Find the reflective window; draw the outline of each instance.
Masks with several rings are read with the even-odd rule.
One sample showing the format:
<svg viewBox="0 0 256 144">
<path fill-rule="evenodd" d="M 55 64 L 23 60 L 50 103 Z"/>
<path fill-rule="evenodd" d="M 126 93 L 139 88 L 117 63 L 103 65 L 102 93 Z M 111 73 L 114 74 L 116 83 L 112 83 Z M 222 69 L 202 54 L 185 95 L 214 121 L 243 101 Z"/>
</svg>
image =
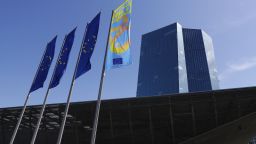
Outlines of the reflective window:
<svg viewBox="0 0 256 144">
<path fill-rule="evenodd" d="M 168 26 L 144 35 L 143 35 L 142 39 L 141 52 L 143 54 L 140 58 L 140 63 L 138 83 L 140 84 L 137 89 L 137 96 L 145 96 L 156 95 L 162 94 L 179 93 L 179 83 L 178 64 L 178 60 L 177 37 L 177 24 L 172 25 Z"/>
<path fill-rule="evenodd" d="M 185 52 L 186 64 L 187 71 L 188 85 L 189 91 L 192 92 L 210 90 L 212 90 L 209 72 L 207 60 L 204 45 L 202 34 L 201 30 L 189 29 L 187 29 L 183 28 L 183 35 Z"/>
</svg>

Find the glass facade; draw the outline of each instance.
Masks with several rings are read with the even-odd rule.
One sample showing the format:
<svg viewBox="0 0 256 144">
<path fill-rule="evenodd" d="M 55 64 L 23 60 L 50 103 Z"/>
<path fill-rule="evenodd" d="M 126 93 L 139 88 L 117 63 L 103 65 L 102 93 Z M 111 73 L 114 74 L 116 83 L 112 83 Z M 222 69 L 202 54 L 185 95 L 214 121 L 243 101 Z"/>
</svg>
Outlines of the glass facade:
<svg viewBox="0 0 256 144">
<path fill-rule="evenodd" d="M 215 61 L 215 59 L 213 45 L 212 38 L 207 34 L 203 31 L 202 32 L 203 39 L 206 55 L 207 60 L 208 64 L 209 72 L 211 81 L 211 85 L 213 90 L 219 89 L 219 80 L 217 75 L 217 71 Z"/>
<path fill-rule="evenodd" d="M 188 92 L 188 87 L 187 72 L 185 56 L 184 43 L 182 30 L 182 26 L 179 24 L 177 24 L 177 33 L 178 49 L 178 63 L 179 67 L 178 65 L 179 73 L 179 92 L 181 93 Z"/>
<path fill-rule="evenodd" d="M 175 23 L 170 25 L 146 34 L 142 36 L 141 50 L 139 71 L 137 91 L 137 96 L 147 96 L 169 94 L 191 92 L 201 91 L 205 91 L 219 88 L 216 66 L 215 65 L 215 60 L 212 42 L 211 38 L 207 34 L 201 30 L 195 29 L 182 28 L 181 24 Z"/>
<path fill-rule="evenodd" d="M 188 84 L 189 92 L 203 91 L 208 90 L 212 90 L 209 72 L 208 66 L 205 49 L 201 30 L 187 29 L 183 28 L 183 33 L 184 43 L 186 62 L 187 70 Z"/>
<path fill-rule="evenodd" d="M 139 75 L 138 82 L 137 95 L 142 96 L 159 95 L 171 93 L 179 93 L 179 82 L 178 59 L 178 52 L 177 45 L 178 47 L 177 36 L 177 23 L 169 26 L 165 27 L 142 36 L 141 54 L 140 59 Z"/>
</svg>

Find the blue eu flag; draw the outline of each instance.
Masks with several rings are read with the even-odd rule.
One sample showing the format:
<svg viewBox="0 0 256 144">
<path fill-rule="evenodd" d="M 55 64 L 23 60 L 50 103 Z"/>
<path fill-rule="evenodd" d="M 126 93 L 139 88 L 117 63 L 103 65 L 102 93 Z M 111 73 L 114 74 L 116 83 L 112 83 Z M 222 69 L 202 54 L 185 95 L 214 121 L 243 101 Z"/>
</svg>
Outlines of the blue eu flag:
<svg viewBox="0 0 256 144">
<path fill-rule="evenodd" d="M 95 45 L 96 44 L 99 27 L 100 17 L 100 13 L 98 13 L 96 17 L 88 24 L 87 25 L 87 30 L 85 34 L 85 35 L 81 49 L 80 58 L 76 72 L 75 77 L 76 78 L 77 78 L 91 69 L 91 66 L 90 59 L 93 53 Z"/>
<path fill-rule="evenodd" d="M 45 81 L 47 77 L 49 69 L 51 65 L 52 61 L 54 57 L 55 46 L 57 38 L 57 35 L 56 37 L 51 40 L 53 41 L 50 41 L 47 45 L 45 52 L 43 56 L 37 72 L 36 76 L 30 89 L 30 93 L 42 87 L 43 87 Z"/>
<path fill-rule="evenodd" d="M 59 83 L 66 69 L 68 62 L 69 56 L 74 40 L 74 38 L 76 29 L 75 27 L 65 38 L 64 43 L 59 55 L 58 60 L 57 58 L 57 63 L 54 71 L 52 81 L 51 79 L 50 87 L 48 88 L 53 88 L 57 86 Z"/>
</svg>

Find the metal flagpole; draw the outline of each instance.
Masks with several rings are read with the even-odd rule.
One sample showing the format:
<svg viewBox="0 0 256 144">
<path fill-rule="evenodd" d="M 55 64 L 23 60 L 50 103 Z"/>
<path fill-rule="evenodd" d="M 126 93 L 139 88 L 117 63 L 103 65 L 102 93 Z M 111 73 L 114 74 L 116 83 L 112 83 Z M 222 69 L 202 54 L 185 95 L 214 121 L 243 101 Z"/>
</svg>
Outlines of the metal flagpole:
<svg viewBox="0 0 256 144">
<path fill-rule="evenodd" d="M 19 117 L 19 119 L 17 123 L 14 131 L 11 139 L 9 144 L 13 144 L 14 141 L 17 133 L 22 120 L 23 116 L 25 112 L 26 106 L 27 108 L 27 103 L 30 96 L 30 92 L 29 92 L 26 97 L 26 99 L 21 113 Z"/>
<path fill-rule="evenodd" d="M 98 95 L 98 97 L 97 101 L 95 114 L 94 119 L 93 128 L 91 137 L 91 141 L 90 144 L 95 144 L 96 137 L 97 131 L 98 122 L 100 109 L 101 101 L 101 96 L 102 90 L 105 74 L 105 70 L 106 64 L 107 54 L 109 42 L 109 37 L 111 29 L 112 20 L 114 12 L 112 9 L 111 19 L 109 29 L 108 35 L 106 48 L 105 51 L 104 60 L 102 69 L 101 78 L 99 90 Z"/>
<path fill-rule="evenodd" d="M 40 127 L 41 122 L 43 115 L 46 105 L 46 103 L 48 96 L 50 88 L 50 86 L 53 80 L 55 74 L 55 70 L 58 64 L 58 60 L 61 55 L 62 52 L 60 50 L 58 58 L 56 62 L 55 69 L 54 67 L 54 72 L 52 76 L 48 87 L 47 90 L 44 100 L 43 105 L 41 109 L 39 118 L 37 122 L 36 128 L 33 134 L 33 136 L 31 140 L 30 144 L 34 144 L 37 136 L 38 131 Z M 61 50 L 63 49 L 65 41 L 66 41 L 66 35 L 65 38 L 63 42 Z"/>
<path fill-rule="evenodd" d="M 88 26 L 88 22 L 84 33 L 84 34 L 82 43 L 80 49 L 76 64 L 75 70 L 73 76 L 71 83 L 71 84 L 68 97 L 67 100 L 66 106 L 65 108 L 64 117 L 62 121 L 61 126 L 58 137 L 57 142 L 57 144 L 61 144 L 61 142 L 65 126 L 66 120 L 67 115 L 68 113 L 70 102 L 71 97 L 74 84 L 76 74 L 78 66 L 80 59 L 81 54 L 83 47 L 85 37 L 85 33 L 86 33 Z"/>
<path fill-rule="evenodd" d="M 26 109 L 27 105 L 30 95 L 31 92 L 29 92 L 26 97 L 26 100 L 25 100 L 23 108 L 21 113 L 19 117 L 19 119 L 17 123 L 14 131 L 9 144 L 13 144 L 17 133 L 22 120 L 24 114 Z M 32 88 L 32 86 L 35 81 L 37 75 L 40 69 L 40 66 L 42 62 L 47 49 L 47 45 L 44 52 L 44 53 L 38 66 L 38 68 L 35 76 L 31 85 Z"/>
</svg>

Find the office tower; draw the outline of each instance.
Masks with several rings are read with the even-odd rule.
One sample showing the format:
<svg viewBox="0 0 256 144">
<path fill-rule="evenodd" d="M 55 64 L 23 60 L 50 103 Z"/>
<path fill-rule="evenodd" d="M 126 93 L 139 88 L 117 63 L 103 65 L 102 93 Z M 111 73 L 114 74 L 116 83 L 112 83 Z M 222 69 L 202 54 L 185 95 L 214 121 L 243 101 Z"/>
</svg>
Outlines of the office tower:
<svg viewBox="0 0 256 144">
<path fill-rule="evenodd" d="M 207 35 L 204 31 L 197 29 L 182 28 L 181 24 L 175 23 L 170 25 L 148 33 L 143 35 L 142 39 L 139 72 L 137 90 L 137 97 L 144 96 L 161 95 L 168 94 L 192 92 L 214 90 L 219 88 L 217 76 L 217 72 L 215 64 L 215 60 L 213 46 L 211 37 Z"/>
</svg>

